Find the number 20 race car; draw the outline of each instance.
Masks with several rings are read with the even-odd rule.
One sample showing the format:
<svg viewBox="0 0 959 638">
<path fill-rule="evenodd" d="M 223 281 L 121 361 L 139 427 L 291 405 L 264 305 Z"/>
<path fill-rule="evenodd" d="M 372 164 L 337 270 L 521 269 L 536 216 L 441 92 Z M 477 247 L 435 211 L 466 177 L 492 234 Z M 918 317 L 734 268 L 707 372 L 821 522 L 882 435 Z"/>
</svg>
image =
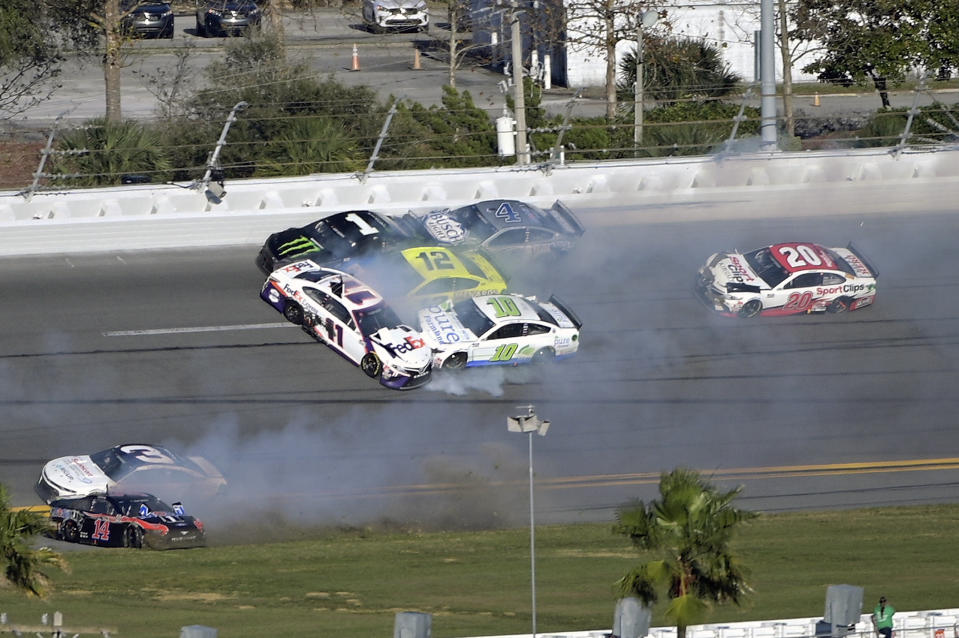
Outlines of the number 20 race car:
<svg viewBox="0 0 959 638">
<path fill-rule="evenodd" d="M 713 254 L 699 273 L 696 288 L 698 296 L 710 307 L 725 316 L 753 317 L 760 315 L 776 316 L 801 313 L 822 312 L 838 313 L 871 305 L 875 299 L 878 273 L 851 244 L 844 248 L 827 248 L 811 243 L 781 243 L 745 253 L 730 252 Z"/>
</svg>

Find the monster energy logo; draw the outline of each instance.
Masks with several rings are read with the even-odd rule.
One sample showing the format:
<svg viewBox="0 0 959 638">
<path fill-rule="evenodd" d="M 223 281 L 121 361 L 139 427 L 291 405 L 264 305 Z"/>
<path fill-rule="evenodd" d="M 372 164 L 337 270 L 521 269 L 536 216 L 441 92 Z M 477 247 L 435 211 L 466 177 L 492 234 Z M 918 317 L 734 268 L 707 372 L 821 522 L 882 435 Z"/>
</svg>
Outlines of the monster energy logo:
<svg viewBox="0 0 959 638">
<path fill-rule="evenodd" d="M 295 254 L 316 249 L 317 250 L 322 250 L 322 246 L 318 244 L 315 240 L 302 236 L 296 239 L 281 245 L 278 249 L 279 256 L 286 256 L 291 254 Z"/>
</svg>

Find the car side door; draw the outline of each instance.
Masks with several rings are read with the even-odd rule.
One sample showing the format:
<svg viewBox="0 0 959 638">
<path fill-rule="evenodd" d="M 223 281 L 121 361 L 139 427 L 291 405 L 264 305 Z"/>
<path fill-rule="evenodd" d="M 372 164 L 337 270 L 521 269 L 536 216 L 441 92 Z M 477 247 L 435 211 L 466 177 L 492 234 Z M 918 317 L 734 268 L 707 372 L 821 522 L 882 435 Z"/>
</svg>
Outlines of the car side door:
<svg viewBox="0 0 959 638">
<path fill-rule="evenodd" d="M 766 303 L 767 307 L 781 308 L 788 312 L 805 312 L 811 309 L 816 300 L 817 288 L 822 286 L 823 274 L 819 271 L 810 271 L 795 274 L 788 278 L 778 287 L 773 292 L 774 296 L 773 303 Z"/>
<path fill-rule="evenodd" d="M 116 513 L 112 504 L 105 496 L 93 496 L 90 501 L 81 526 L 81 538 L 85 538 L 89 542 L 96 545 L 108 545 L 115 544 L 115 534 L 119 533 L 113 524 Z"/>
</svg>

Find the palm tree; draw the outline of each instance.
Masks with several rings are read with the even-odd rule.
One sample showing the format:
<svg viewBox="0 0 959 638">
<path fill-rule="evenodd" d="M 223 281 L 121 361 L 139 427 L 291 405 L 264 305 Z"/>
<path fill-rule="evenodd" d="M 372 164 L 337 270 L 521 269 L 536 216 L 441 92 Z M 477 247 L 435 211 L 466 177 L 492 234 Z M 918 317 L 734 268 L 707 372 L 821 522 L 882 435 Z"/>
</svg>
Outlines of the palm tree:
<svg viewBox="0 0 959 638">
<path fill-rule="evenodd" d="M 616 583 L 621 596 L 635 596 L 648 607 L 657 602 L 659 591 L 664 590 L 670 600 L 664 615 L 677 626 L 677 638 L 685 638 L 687 627 L 700 619 L 710 603 L 731 602 L 738 605 L 750 590 L 745 578 L 745 572 L 731 552 L 729 544 L 736 525 L 758 515 L 734 508 L 732 502 L 742 488 L 721 493 L 693 470 L 677 469 L 660 477 L 660 499 L 647 504 L 637 501 L 618 510 L 613 532 L 627 537 L 638 550 L 655 558 L 633 568 Z"/>
<path fill-rule="evenodd" d="M 46 522 L 40 514 L 27 510 L 10 508 L 6 488 L 0 484 L 0 567 L 3 571 L 0 586 L 10 585 L 29 596 L 44 597 L 50 579 L 43 570 L 52 567 L 66 570 L 68 566 L 63 557 L 58 553 L 47 547 L 32 549 L 28 544 L 34 537 L 48 528 Z"/>
</svg>

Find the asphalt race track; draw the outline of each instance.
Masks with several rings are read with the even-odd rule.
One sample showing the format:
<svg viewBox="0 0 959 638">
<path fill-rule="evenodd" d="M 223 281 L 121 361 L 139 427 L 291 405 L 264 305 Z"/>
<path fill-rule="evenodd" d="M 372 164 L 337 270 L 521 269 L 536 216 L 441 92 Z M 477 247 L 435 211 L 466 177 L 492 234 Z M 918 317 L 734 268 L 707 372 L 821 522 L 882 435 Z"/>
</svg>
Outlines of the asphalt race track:
<svg viewBox="0 0 959 638">
<path fill-rule="evenodd" d="M 302 525 L 360 523 L 386 519 L 445 527 L 515 526 L 528 520 L 527 437 L 506 432 L 506 416 L 523 413 L 527 403 L 552 424 L 547 437 L 533 439 L 537 522 L 611 520 L 615 508 L 629 499 L 654 497 L 660 472 L 683 466 L 700 469 L 725 486 L 743 485 L 742 505 L 765 511 L 954 501 L 959 477 L 959 373 L 959 276 L 955 264 L 959 217 L 924 209 L 919 189 L 901 200 L 901 214 L 799 217 L 780 207 L 774 220 L 721 219 L 739 204 L 716 205 L 716 221 L 637 224 L 614 209 L 582 211 L 588 230 L 574 253 L 548 269 L 512 268 L 517 291 L 559 294 L 586 324 L 579 356 L 544 368 L 480 369 L 437 377 L 423 390 L 401 393 L 382 388 L 322 345 L 315 344 L 257 297 L 262 280 L 253 262 L 256 246 L 226 250 L 21 258 L 0 260 L 0 477 L 18 505 L 37 502 L 31 488 L 45 459 L 126 442 L 154 442 L 210 457 L 228 475 L 232 489 L 202 515 L 213 530 L 259 509 L 268 519 Z M 736 321 L 711 315 L 690 293 L 696 270 L 716 249 L 750 249 L 779 241 L 812 241 L 835 247 L 853 240 L 880 270 L 877 305 L 854 313 Z M 795 193 L 796 210 L 810 194 Z"/>
</svg>

